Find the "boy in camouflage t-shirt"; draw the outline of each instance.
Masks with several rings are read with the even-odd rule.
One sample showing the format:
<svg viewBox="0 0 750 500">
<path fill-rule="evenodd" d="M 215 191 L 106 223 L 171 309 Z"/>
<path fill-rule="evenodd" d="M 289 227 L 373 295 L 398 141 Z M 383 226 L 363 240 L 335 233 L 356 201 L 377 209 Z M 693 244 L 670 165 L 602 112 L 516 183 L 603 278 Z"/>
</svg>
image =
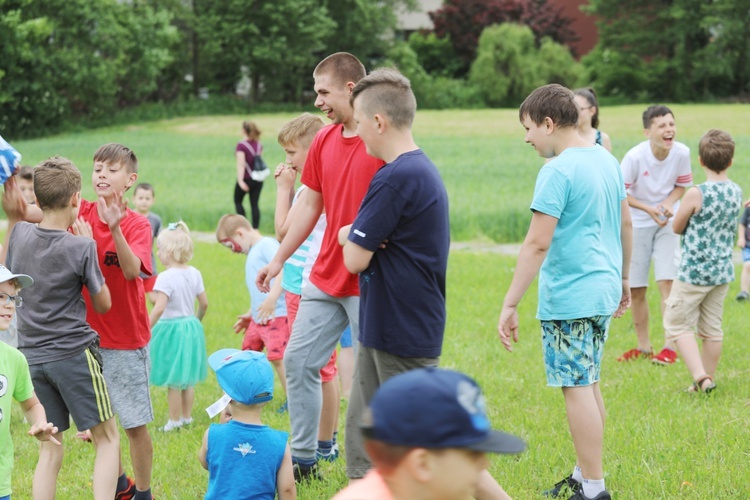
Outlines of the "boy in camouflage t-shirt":
<svg viewBox="0 0 750 500">
<path fill-rule="evenodd" d="M 722 326 L 723 303 L 728 291 L 729 283 L 735 279 L 732 255 L 738 216 L 742 201 L 742 189 L 728 178 L 727 170 L 731 165 L 735 147 L 733 140 L 727 132 L 711 129 L 700 139 L 699 158 L 707 178 L 706 182 L 688 190 L 673 221 L 673 232 L 682 235 L 682 257 L 677 276 L 666 304 L 664 327 L 669 338 L 674 341 L 694 381 L 689 390 L 708 393 L 716 388 L 715 373 L 721 353 L 723 337 Z M 696 333 L 702 340 L 702 354 L 695 337 Z"/>
</svg>

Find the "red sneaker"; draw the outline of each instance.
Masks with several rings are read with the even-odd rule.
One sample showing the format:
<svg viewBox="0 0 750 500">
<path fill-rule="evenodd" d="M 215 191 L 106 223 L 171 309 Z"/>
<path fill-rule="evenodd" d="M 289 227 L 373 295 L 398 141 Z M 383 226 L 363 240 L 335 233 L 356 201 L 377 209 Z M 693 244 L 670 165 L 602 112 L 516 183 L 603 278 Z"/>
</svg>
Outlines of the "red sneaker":
<svg viewBox="0 0 750 500">
<path fill-rule="evenodd" d="M 117 491 L 115 495 L 115 500 L 130 500 L 134 498 L 136 491 L 136 487 L 135 483 L 133 479 L 127 476 L 128 485 L 126 489 L 121 491 Z"/>
<path fill-rule="evenodd" d="M 673 364 L 677 361 L 678 354 L 674 350 L 663 348 L 657 355 L 652 358 L 652 363 L 663 365 L 667 366 Z"/>
<path fill-rule="evenodd" d="M 634 348 L 624 353 L 624 354 L 617 358 L 617 362 L 629 361 L 641 358 L 651 358 L 653 353 L 650 351 L 646 352 L 641 350 L 637 348 Z"/>
</svg>

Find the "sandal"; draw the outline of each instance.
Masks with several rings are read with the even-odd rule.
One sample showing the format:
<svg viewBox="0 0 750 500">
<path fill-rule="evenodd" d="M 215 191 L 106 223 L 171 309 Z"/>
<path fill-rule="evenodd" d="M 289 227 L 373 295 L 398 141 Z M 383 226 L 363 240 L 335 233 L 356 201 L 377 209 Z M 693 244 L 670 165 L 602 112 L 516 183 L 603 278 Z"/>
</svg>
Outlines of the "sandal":
<svg viewBox="0 0 750 500">
<path fill-rule="evenodd" d="M 688 392 L 702 392 L 706 394 L 710 393 L 718 387 L 716 385 L 710 375 L 705 375 L 697 380 L 688 388 Z M 708 380 L 710 382 L 704 386 L 704 382 Z"/>
</svg>

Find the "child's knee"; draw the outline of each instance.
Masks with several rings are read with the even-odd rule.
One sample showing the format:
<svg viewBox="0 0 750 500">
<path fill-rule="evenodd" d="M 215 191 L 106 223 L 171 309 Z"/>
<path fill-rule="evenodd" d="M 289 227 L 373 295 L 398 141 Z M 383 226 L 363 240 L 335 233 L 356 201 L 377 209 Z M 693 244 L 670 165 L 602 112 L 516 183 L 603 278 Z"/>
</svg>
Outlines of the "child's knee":
<svg viewBox="0 0 750 500">
<path fill-rule="evenodd" d="M 92 437 L 96 446 L 110 444 L 115 444 L 119 445 L 120 438 L 116 423 L 115 418 L 111 418 L 92 428 L 91 431 Z"/>
</svg>

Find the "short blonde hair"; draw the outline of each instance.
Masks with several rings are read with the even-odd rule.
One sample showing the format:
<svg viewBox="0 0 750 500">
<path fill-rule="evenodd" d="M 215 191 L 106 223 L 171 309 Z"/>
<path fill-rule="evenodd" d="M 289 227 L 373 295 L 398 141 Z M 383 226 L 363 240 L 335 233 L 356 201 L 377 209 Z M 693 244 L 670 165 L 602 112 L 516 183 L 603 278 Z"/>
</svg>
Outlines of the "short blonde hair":
<svg viewBox="0 0 750 500">
<path fill-rule="evenodd" d="M 194 252 L 194 248 L 189 229 L 185 222 L 181 220 L 175 223 L 170 223 L 166 228 L 161 230 L 157 238 L 157 242 L 158 248 L 176 262 L 184 265 L 192 259 Z"/>
<path fill-rule="evenodd" d="M 252 225 L 244 216 L 237 214 L 225 214 L 220 219 L 217 225 L 216 236 L 218 241 L 223 240 L 233 235 L 238 228 L 252 229 Z"/>
<path fill-rule="evenodd" d="M 306 112 L 283 125 L 278 135 L 278 143 L 283 147 L 295 145 L 308 149 L 313 139 L 319 130 L 325 126 L 323 120 L 319 117 Z"/>
</svg>

